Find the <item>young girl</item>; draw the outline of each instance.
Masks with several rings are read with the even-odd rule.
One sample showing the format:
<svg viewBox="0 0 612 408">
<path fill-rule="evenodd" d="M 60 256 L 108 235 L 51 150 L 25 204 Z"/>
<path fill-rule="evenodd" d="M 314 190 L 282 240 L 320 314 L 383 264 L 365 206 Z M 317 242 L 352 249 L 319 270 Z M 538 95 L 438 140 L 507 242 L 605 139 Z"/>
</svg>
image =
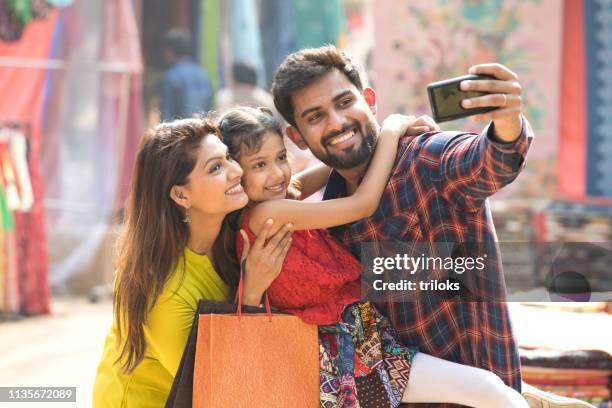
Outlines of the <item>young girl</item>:
<svg viewBox="0 0 612 408">
<path fill-rule="evenodd" d="M 491 372 L 450 362 L 420 353 L 399 343 L 393 327 L 376 309 L 372 303 L 360 301 L 360 282 L 361 264 L 325 228 L 353 222 L 370 215 L 376 210 L 394 161 L 399 140 L 414 119 L 400 115 L 391 115 L 383 124 L 373 159 L 358 189 L 350 197 L 320 202 L 299 201 L 323 187 L 330 171 L 322 166 L 299 174 L 294 182 L 300 185 L 300 192 L 293 191 L 290 169 L 280 127 L 270 111 L 264 108 L 235 108 L 219 118 L 219 127 L 231 156 L 239 162 L 244 172 L 242 183 L 249 199 L 247 209 L 241 212 L 242 238 L 235 237 L 237 253 L 242 250 L 243 240 L 253 242 L 256 235 L 273 217 L 276 225 L 286 222 L 293 224 L 292 244 L 279 275 L 267 290 L 270 303 L 277 308 L 299 316 L 306 322 L 319 325 L 321 406 L 326 407 L 395 407 L 404 402 L 452 402 L 474 407 L 528 407 L 519 393 L 507 386 Z M 330 138 L 330 145 L 337 144 L 366 130 L 354 128 Z"/>
</svg>

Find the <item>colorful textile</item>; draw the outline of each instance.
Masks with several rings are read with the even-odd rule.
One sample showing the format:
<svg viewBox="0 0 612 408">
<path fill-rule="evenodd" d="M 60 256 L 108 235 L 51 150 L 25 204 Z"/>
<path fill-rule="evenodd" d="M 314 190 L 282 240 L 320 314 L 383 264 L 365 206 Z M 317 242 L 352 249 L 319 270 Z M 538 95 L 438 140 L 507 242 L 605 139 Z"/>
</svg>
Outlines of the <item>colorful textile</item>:
<svg viewBox="0 0 612 408">
<path fill-rule="evenodd" d="M 0 223 L 2 230 L 6 231 L 10 230 L 14 228 L 14 220 L 12 212 L 9 210 L 4 188 L 4 187 L 0 182 Z"/>
<path fill-rule="evenodd" d="M 605 351 L 595 350 L 585 350 L 563 351 L 540 349 L 535 349 L 531 350 L 522 348 L 520 350 L 521 362 L 523 366 L 529 366 L 559 368 L 582 369 L 597 369 L 612 370 L 612 356 Z"/>
<path fill-rule="evenodd" d="M 337 45 L 340 35 L 344 29 L 345 21 L 344 11 L 340 0 L 293 0 L 294 12 L 296 27 L 296 49 L 322 46 L 326 44 L 330 44 Z"/>
<path fill-rule="evenodd" d="M 296 30 L 294 10 L 291 1 L 283 0 L 263 0 L 261 3 L 260 24 L 260 28 L 262 40 L 262 48 L 266 77 L 267 90 L 271 83 L 274 72 L 288 54 L 296 50 L 295 45 Z"/>
<path fill-rule="evenodd" d="M 587 196 L 612 198 L 612 131 L 612 119 L 609 114 L 612 109 L 612 100 L 609 96 L 612 91 L 612 84 L 608 79 L 612 73 L 612 8 L 612 2 L 605 0 L 595 0 L 593 1 L 584 1 L 584 22 L 585 34 L 584 55 L 586 67 L 585 83 L 578 81 L 583 87 L 583 92 L 587 93 L 587 114 L 588 133 L 586 167 L 587 176 L 586 185 Z"/>
<path fill-rule="evenodd" d="M 201 48 L 200 53 L 200 65 L 203 66 L 210 79 L 214 91 L 220 87 L 219 53 L 220 17 L 220 5 L 219 0 L 203 0 L 201 10 L 201 28 L 199 44 Z"/>
<path fill-rule="evenodd" d="M 231 32 L 232 54 L 233 60 L 250 63 L 254 67 L 257 72 L 258 86 L 263 87 L 265 82 L 264 65 L 262 57 L 262 48 L 257 9 L 256 4 L 254 0 L 231 0 Z"/>
<path fill-rule="evenodd" d="M 11 16 L 14 19 L 22 24 L 28 24 L 32 19 L 32 12 L 30 2 L 30 0 L 8 0 L 8 4 Z"/>
<path fill-rule="evenodd" d="M 8 7 L 8 0 L 0 0 L 0 40 L 7 42 L 13 42 L 18 41 L 21 37 L 23 31 L 24 25 L 18 21 L 12 18 L 10 11 Z"/>
<path fill-rule="evenodd" d="M 343 311 L 341 322 L 331 325 L 319 326 L 320 356 L 320 368 L 321 406 L 325 408 L 342 408 L 347 407 L 378 408 L 397 407 L 400 403 L 407 383 L 412 362 L 416 349 L 406 347 L 398 343 L 397 334 L 387 319 L 382 316 L 370 302 L 359 302 L 349 306 Z"/>
<path fill-rule="evenodd" d="M 487 127 L 482 135 L 454 132 L 431 133 L 404 139 L 400 142 L 396 163 L 389 182 L 377 210 L 373 215 L 352 224 L 332 229 L 333 233 L 352 249 L 353 254 L 359 258 L 362 242 L 402 241 L 407 242 L 492 243 L 497 241 L 487 197 L 514 180 L 522 169 L 534 133 L 524 117 L 521 134 L 514 143 L 497 143 L 491 136 L 491 128 Z M 520 390 L 520 361 L 503 292 L 494 294 L 500 302 L 479 302 L 447 301 L 439 299 L 411 300 L 399 299 L 387 290 L 385 301 L 376 304 L 380 311 L 389 318 L 399 333 L 402 343 L 417 347 L 424 352 L 441 358 L 490 370 L 515 389 Z M 337 171 L 332 171 L 323 199 L 339 198 L 347 195 L 344 180 Z M 495 264 L 487 274 L 486 279 L 496 281 L 495 287 L 504 289 L 503 271 Z M 486 296 L 486 288 L 492 287 L 489 281 L 478 285 Z M 365 270 L 362 279 L 369 280 L 374 275 Z"/>
</svg>

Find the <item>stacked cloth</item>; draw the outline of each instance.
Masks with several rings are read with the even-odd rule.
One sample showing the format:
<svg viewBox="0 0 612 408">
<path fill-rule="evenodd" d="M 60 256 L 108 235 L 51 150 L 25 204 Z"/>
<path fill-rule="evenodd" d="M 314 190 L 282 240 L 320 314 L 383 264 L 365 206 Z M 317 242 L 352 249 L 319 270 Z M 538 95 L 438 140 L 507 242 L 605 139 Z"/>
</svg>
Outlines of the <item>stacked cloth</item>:
<svg viewBox="0 0 612 408">
<path fill-rule="evenodd" d="M 612 390 L 611 386 L 612 372 L 612 314 L 606 313 L 607 308 L 593 307 L 604 305 L 592 302 L 587 304 L 583 303 L 550 303 L 528 304 L 513 303 L 509 305 L 517 337 L 521 359 L 523 381 L 539 389 L 563 396 L 583 399 L 599 407 L 612 408 Z"/>
<path fill-rule="evenodd" d="M 612 369 L 612 356 L 606 352 L 597 350 L 567 351 L 559 351 L 553 350 L 520 348 L 523 378 L 524 381 L 542 390 L 564 396 L 578 398 L 588 401 L 597 406 L 604 407 L 612 407 L 611 383 Z"/>
</svg>

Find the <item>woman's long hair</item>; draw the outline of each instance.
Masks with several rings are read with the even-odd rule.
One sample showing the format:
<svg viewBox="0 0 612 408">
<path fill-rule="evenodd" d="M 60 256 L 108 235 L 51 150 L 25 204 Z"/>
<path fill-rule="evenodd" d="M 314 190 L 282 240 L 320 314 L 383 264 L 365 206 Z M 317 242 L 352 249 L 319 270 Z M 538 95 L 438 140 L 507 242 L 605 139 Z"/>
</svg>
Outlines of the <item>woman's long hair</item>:
<svg viewBox="0 0 612 408">
<path fill-rule="evenodd" d="M 224 142 L 227 146 L 229 154 L 235 159 L 239 161 L 242 154 L 254 154 L 261 148 L 265 135 L 271 132 L 277 134 L 282 140 L 283 134 L 280 123 L 274 116 L 270 109 L 263 107 L 256 108 L 248 107 L 235 107 L 226 112 L 218 119 L 217 123 Z M 242 225 L 244 208 L 233 212 L 225 217 L 220 233 L 213 248 L 213 253 L 218 273 L 230 287 L 230 294 L 235 295 L 240 273 L 240 266 L 236 249 L 236 240 L 238 232 Z M 300 186 L 295 182 L 291 182 L 287 192 L 287 198 L 298 199 Z"/>
<path fill-rule="evenodd" d="M 148 313 L 155 304 L 168 278 L 178 265 L 188 240 L 188 225 L 182 221 L 185 215 L 183 209 L 170 198 L 170 190 L 175 185 L 185 185 L 196 163 L 202 140 L 208 135 L 220 136 L 218 129 L 209 119 L 184 119 L 160 124 L 142 141 L 135 164 L 126 212 L 126 230 L 120 241 L 114 302 L 114 315 L 121 351 L 117 360 L 125 372 L 130 372 L 143 360 L 146 346 L 143 326 L 146 322 Z"/>
</svg>

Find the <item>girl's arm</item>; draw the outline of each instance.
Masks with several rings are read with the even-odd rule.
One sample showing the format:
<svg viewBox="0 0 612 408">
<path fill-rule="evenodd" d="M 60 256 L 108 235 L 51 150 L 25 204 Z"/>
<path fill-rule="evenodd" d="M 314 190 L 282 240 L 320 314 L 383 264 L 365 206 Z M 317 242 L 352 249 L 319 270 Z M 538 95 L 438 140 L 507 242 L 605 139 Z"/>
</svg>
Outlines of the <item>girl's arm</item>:
<svg viewBox="0 0 612 408">
<path fill-rule="evenodd" d="M 248 225 L 254 233 L 258 234 L 264 222 L 269 218 L 274 218 L 276 225 L 293 224 L 294 230 L 328 228 L 356 221 L 372 214 L 376 209 L 386 185 L 397 154 L 397 148 L 400 137 L 405 133 L 407 128 L 415 119 L 414 117 L 394 114 L 388 117 L 384 122 L 372 161 L 364 178 L 354 194 L 348 197 L 317 202 L 306 202 L 286 199 L 265 201 L 259 204 L 254 208 Z"/>
<path fill-rule="evenodd" d="M 322 163 L 310 167 L 299 172 L 294 177 L 298 182 L 300 186 L 300 199 L 302 200 L 310 196 L 325 186 L 330 175 L 332 169 L 328 166 Z"/>
</svg>

